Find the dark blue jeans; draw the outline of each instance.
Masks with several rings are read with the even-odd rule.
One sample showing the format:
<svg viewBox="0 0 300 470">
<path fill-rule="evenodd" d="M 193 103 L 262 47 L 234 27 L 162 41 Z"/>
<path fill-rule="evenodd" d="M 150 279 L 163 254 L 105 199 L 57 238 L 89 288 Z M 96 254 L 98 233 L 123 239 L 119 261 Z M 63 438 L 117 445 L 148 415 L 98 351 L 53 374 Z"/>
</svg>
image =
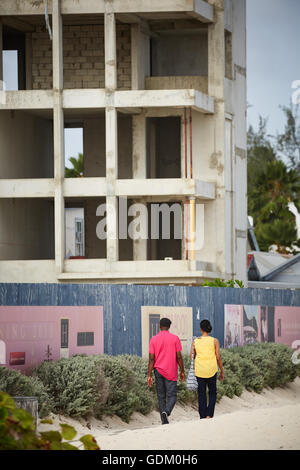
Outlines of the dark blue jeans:
<svg viewBox="0 0 300 470">
<path fill-rule="evenodd" d="M 206 418 L 207 416 L 214 417 L 214 411 L 216 402 L 217 392 L 216 384 L 217 376 L 217 372 L 215 375 L 209 378 L 203 378 L 197 377 L 198 385 L 198 394 L 199 414 L 201 419 Z M 207 406 L 207 394 L 206 392 L 208 386 L 209 401 Z"/>
<path fill-rule="evenodd" d="M 177 381 L 171 381 L 167 379 L 163 376 L 155 369 L 154 370 L 155 379 L 158 401 L 160 413 L 166 412 L 169 417 L 176 403 L 177 397 Z"/>
</svg>

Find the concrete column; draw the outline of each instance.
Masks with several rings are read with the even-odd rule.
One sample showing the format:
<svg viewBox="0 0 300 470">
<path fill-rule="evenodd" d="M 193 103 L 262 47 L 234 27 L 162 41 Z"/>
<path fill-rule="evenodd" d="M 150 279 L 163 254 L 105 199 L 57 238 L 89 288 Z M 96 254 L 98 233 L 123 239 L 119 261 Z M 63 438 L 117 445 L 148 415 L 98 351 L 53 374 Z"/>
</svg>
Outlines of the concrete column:
<svg viewBox="0 0 300 470">
<path fill-rule="evenodd" d="M 131 27 L 131 84 L 132 90 L 145 89 L 145 77 L 150 75 L 150 41 L 148 32 L 148 28 L 147 24 L 132 24 Z"/>
<path fill-rule="evenodd" d="M 142 115 L 133 115 L 133 121 L 133 179 L 147 179 L 146 145 L 146 120 L 145 115 L 141 114 Z M 133 240 L 133 260 L 147 260 L 147 239 L 139 239 Z M 148 224 L 148 220 L 145 219 L 145 213 L 140 214 L 140 220 L 143 225 L 143 230 Z M 146 209 L 147 208 L 145 200 L 135 200 L 133 203 L 144 204 Z"/>
<path fill-rule="evenodd" d="M 106 172 L 107 192 L 107 196 L 106 200 L 107 204 L 107 257 L 108 261 L 118 261 L 118 198 L 115 196 L 116 192 L 116 180 L 118 177 L 118 153 L 117 130 L 117 112 L 116 108 L 106 108 Z"/>
<path fill-rule="evenodd" d="M 114 105 L 114 92 L 117 87 L 117 61 L 116 38 L 116 22 L 115 15 L 112 10 L 113 6 L 111 2 L 106 1 L 106 12 L 104 16 L 105 34 L 105 83 L 107 98 L 107 104 L 105 112 L 106 120 L 106 172 L 107 194 L 106 202 L 107 206 L 107 261 L 112 262 L 117 261 L 119 257 L 118 248 L 118 199 L 116 196 L 116 180 L 118 177 L 118 138 L 117 111 Z"/>
<path fill-rule="evenodd" d="M 131 27 L 131 78 L 132 90 L 138 90 L 139 88 L 139 33 L 140 35 L 139 29 L 139 25 L 137 24 L 132 24 Z"/>
<path fill-rule="evenodd" d="M 133 163 L 133 178 L 137 178 L 146 179 L 147 175 L 146 158 L 146 120 L 145 115 L 141 114 L 142 115 L 134 115 L 132 119 L 133 127 L 133 149 L 132 153 Z"/>
<path fill-rule="evenodd" d="M 105 52 L 105 85 L 106 89 L 111 90 L 115 90 L 117 87 L 117 63 L 116 40 L 116 25 L 115 14 L 112 12 L 107 12 L 104 16 Z M 106 7 L 108 11 L 109 2 L 106 2 Z"/>
<path fill-rule="evenodd" d="M 215 23 L 208 26 L 208 94 L 215 98 L 215 113 L 211 118 L 214 131 L 214 150 L 211 156 L 211 164 L 216 167 L 216 200 L 213 204 L 215 213 L 215 220 L 218 221 L 218 229 L 215 234 L 216 240 L 216 256 L 217 270 L 223 273 L 226 273 L 226 254 L 227 250 L 226 243 L 226 229 L 227 219 L 225 199 L 225 171 L 228 171 L 225 167 L 225 115 L 224 92 L 225 54 L 224 19 L 224 15 L 223 2 L 219 0 L 209 2 L 214 4 L 215 14 Z M 219 170 L 223 167 L 223 171 Z"/>
<path fill-rule="evenodd" d="M 53 0 L 52 26 L 53 30 L 53 88 L 54 98 L 53 121 L 54 147 L 54 166 L 55 188 L 55 256 L 56 270 L 57 274 L 62 273 L 64 268 L 65 246 L 65 214 L 63 188 L 64 172 L 65 165 L 64 158 L 64 117 L 62 105 L 63 71 L 62 27 L 62 19 L 60 11 L 60 0 Z"/>
</svg>

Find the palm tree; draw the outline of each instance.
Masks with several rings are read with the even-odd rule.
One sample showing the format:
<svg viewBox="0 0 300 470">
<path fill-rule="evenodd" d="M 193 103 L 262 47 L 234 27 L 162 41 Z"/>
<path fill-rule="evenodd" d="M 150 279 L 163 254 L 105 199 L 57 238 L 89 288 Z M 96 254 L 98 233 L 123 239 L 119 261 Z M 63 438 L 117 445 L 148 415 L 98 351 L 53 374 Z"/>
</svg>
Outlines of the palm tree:
<svg viewBox="0 0 300 470">
<path fill-rule="evenodd" d="M 299 210 L 300 181 L 297 171 L 292 169 L 288 170 L 283 161 L 279 160 L 275 160 L 267 163 L 263 172 L 258 174 L 255 186 L 253 186 L 249 194 L 248 201 L 249 212 L 253 217 L 256 237 L 262 250 L 268 250 L 271 245 L 276 245 L 278 253 L 286 253 L 290 250 L 292 250 L 291 245 L 297 241 L 297 231 L 295 217 L 290 211 L 288 206 L 289 202 L 294 202 Z"/>
<path fill-rule="evenodd" d="M 69 168 L 65 167 L 65 176 L 66 178 L 70 178 L 83 177 L 84 168 L 83 159 L 83 154 L 79 152 L 77 159 L 74 157 L 70 157 L 69 160 L 72 164 L 74 168 Z"/>
</svg>

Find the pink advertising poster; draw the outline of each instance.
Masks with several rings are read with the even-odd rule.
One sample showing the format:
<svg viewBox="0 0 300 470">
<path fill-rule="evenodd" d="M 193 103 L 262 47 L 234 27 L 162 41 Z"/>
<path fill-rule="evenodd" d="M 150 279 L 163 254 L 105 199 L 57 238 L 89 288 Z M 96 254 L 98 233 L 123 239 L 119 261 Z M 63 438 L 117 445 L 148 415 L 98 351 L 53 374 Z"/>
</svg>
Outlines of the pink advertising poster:
<svg viewBox="0 0 300 470">
<path fill-rule="evenodd" d="M 243 305 L 225 305 L 225 331 L 224 344 L 225 348 L 228 348 L 236 346 L 241 346 L 243 343 Z"/>
<path fill-rule="evenodd" d="M 103 325 L 103 306 L 95 306 L 0 306 L 0 365 L 5 365 L 9 368 L 25 371 L 37 365 L 44 360 L 56 360 L 62 357 L 70 357 L 76 354 L 102 354 L 104 350 Z"/>
<path fill-rule="evenodd" d="M 259 342 L 271 342 L 282 343 L 292 347 L 294 342 L 300 340 L 300 307 L 280 306 L 239 305 L 238 305 L 224 305 L 224 348 L 234 347 L 238 345 L 251 344 Z"/>
<path fill-rule="evenodd" d="M 292 346 L 293 342 L 300 340 L 300 307 L 277 307 L 276 305 L 275 309 L 274 320 L 275 338 L 275 342 L 280 342 Z"/>
</svg>

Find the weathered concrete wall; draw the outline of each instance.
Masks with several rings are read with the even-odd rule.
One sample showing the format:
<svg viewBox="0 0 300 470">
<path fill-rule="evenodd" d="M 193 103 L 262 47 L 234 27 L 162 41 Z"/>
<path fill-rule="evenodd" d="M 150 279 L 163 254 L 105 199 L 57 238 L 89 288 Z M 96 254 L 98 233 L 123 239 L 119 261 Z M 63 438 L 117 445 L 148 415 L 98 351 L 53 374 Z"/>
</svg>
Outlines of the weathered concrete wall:
<svg viewBox="0 0 300 470">
<path fill-rule="evenodd" d="M 150 90 L 167 89 L 165 90 L 176 89 L 195 89 L 200 91 L 205 94 L 209 93 L 208 92 L 208 76 L 167 76 L 163 77 L 147 77 L 145 80 L 145 89 Z"/>
<path fill-rule="evenodd" d="M 169 75 L 173 76 L 188 75 L 208 75 L 208 46 L 207 33 L 200 34 L 163 36 L 152 39 L 152 76 L 165 76 Z"/>
<path fill-rule="evenodd" d="M 64 25 L 63 30 L 64 81 L 64 88 L 68 89 L 77 88 L 105 88 L 104 41 L 104 26 L 100 24 L 96 25 Z M 33 89 L 52 89 L 52 42 L 50 41 L 48 32 L 41 26 L 36 26 L 36 32 L 32 33 L 32 67 Z M 117 61 L 118 89 L 131 89 L 131 42 L 130 25 L 123 25 L 117 25 Z"/>
<path fill-rule="evenodd" d="M 232 0 L 233 18 L 233 31 L 232 42 L 233 60 L 234 76 L 232 94 L 232 98 L 234 117 L 233 125 L 234 139 L 234 157 L 235 165 L 234 186 L 236 193 L 234 207 L 235 227 L 236 231 L 235 242 L 235 267 L 236 277 L 242 279 L 247 278 L 247 263 L 245 262 L 247 255 L 247 229 L 248 225 L 247 218 L 247 124 L 246 119 L 247 105 L 246 82 L 246 0 Z"/>
<path fill-rule="evenodd" d="M 0 159 L 0 177 L 5 179 L 16 178 L 41 178 L 45 177 L 49 178 L 53 177 L 53 138 L 52 121 L 38 117 L 32 114 L 20 111 L 0 111 L 0 140 L 1 144 Z"/>
<path fill-rule="evenodd" d="M 54 257 L 54 212 L 53 201 L 38 199 L 0 199 L 0 260 L 7 260 L 50 259 Z"/>
<path fill-rule="evenodd" d="M 84 158 L 84 177 L 106 177 L 106 171 L 105 138 L 105 116 L 101 116 L 98 118 L 83 119 Z M 118 179 L 132 179 L 132 116 L 120 115 L 118 117 Z"/>
</svg>

